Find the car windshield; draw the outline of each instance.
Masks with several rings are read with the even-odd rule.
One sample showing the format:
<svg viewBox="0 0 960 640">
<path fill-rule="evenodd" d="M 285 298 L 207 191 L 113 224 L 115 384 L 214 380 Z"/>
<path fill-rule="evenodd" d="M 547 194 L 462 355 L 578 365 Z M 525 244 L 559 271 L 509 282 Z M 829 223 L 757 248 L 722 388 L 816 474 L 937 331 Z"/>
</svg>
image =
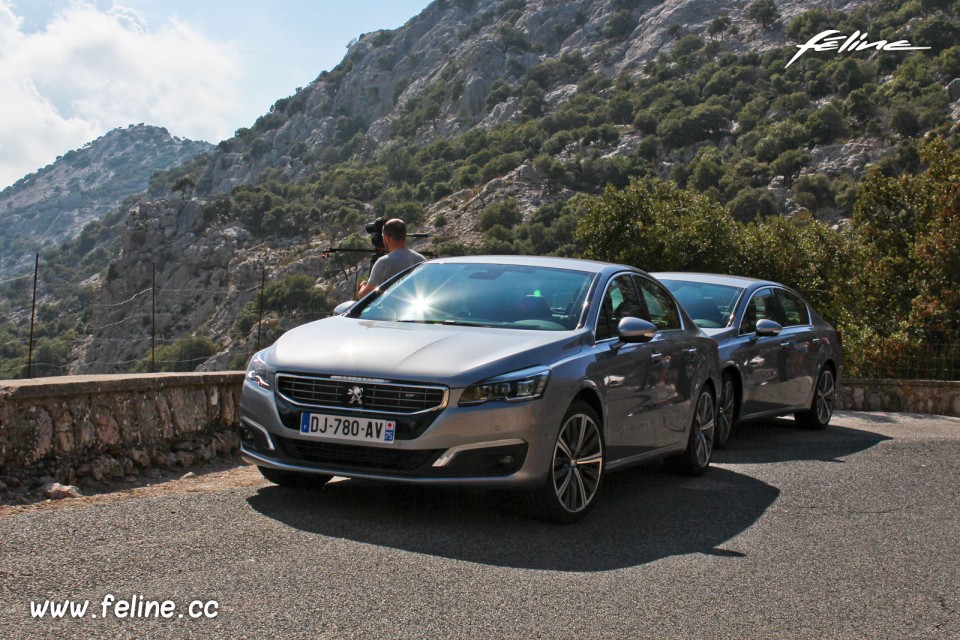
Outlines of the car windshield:
<svg viewBox="0 0 960 640">
<path fill-rule="evenodd" d="M 351 316 L 369 320 L 382 320 L 402 322 L 494 327 L 517 329 L 558 331 L 571 330 L 577 327 L 594 274 L 581 271 L 520 265 L 465 263 L 425 263 L 402 276 L 380 295 Z"/>
<path fill-rule="evenodd" d="M 722 328 L 728 326 L 738 300 L 744 289 L 740 287 L 680 280 L 660 280 L 671 292 L 683 306 L 699 328 Z"/>
</svg>

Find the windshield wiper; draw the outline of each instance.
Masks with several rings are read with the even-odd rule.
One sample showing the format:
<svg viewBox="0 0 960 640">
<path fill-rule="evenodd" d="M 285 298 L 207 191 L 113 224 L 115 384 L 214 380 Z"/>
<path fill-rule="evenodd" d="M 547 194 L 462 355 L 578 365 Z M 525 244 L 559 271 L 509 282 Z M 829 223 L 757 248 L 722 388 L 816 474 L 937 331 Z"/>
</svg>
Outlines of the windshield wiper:
<svg viewBox="0 0 960 640">
<path fill-rule="evenodd" d="M 405 323 L 430 324 L 436 324 L 448 326 L 460 326 L 483 327 L 490 327 L 494 325 L 486 323 L 482 323 L 463 321 L 449 319 L 417 320 L 408 319 L 406 320 L 399 320 L 396 322 Z"/>
</svg>

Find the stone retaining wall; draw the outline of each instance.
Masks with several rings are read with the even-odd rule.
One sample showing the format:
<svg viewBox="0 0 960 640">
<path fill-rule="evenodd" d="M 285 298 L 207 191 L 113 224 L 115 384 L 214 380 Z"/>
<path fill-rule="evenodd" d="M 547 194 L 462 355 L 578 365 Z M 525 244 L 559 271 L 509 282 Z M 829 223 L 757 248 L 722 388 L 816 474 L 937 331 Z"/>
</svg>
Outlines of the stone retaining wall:
<svg viewBox="0 0 960 640">
<path fill-rule="evenodd" d="M 836 408 L 844 410 L 903 412 L 940 415 L 960 417 L 960 381 L 932 381 L 869 379 L 842 379 L 839 387 Z"/>
<path fill-rule="evenodd" d="M 143 469 L 184 467 L 220 456 L 236 454 L 238 446 L 236 427 L 243 374 L 239 372 L 213 373 L 116 375 L 49 378 L 34 380 L 0 381 L 0 491 L 36 479 L 85 484 L 107 483 L 113 480 L 134 477 Z M 906 412 L 960 416 L 960 382 L 845 379 L 838 389 L 837 409 Z"/>
<path fill-rule="evenodd" d="M 0 381 L 0 485 L 20 485 L 25 479 L 45 477 L 68 483 L 103 482 L 136 476 L 141 470 L 152 467 L 184 467 L 219 456 L 234 454 L 238 449 L 236 426 L 243 373 L 220 373 L 105 375 Z"/>
</svg>

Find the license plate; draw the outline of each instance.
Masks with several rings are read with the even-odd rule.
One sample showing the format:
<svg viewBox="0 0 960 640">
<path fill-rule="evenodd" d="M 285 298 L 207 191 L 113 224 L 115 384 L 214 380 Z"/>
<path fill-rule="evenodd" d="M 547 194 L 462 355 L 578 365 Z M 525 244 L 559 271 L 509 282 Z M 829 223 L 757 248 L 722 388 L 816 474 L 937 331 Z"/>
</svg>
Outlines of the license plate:
<svg viewBox="0 0 960 640">
<path fill-rule="evenodd" d="M 354 418 L 321 414 L 303 413 L 301 417 L 300 433 L 307 436 L 328 438 L 340 440 L 389 443 L 394 442 L 396 421 L 364 418 Z"/>
</svg>

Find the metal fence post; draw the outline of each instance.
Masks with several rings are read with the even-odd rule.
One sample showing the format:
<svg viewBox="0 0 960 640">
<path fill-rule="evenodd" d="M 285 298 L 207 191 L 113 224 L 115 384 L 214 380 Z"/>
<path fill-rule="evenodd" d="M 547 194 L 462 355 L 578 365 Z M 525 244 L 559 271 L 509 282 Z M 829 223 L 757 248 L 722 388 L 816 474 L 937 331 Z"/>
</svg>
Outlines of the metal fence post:
<svg viewBox="0 0 960 640">
<path fill-rule="evenodd" d="M 259 300 L 258 325 L 257 342 L 256 349 L 259 353 L 261 347 L 262 323 L 263 306 L 265 282 L 265 265 L 262 269 L 261 290 Z"/>
<path fill-rule="evenodd" d="M 156 265 L 154 261 L 152 265 L 152 321 L 151 344 L 151 373 L 156 373 L 155 358 L 155 348 L 156 326 Z"/>
<path fill-rule="evenodd" d="M 31 320 L 28 353 L 28 366 L 27 377 L 32 379 L 32 364 L 33 342 L 35 319 L 36 302 L 38 278 L 39 262 L 39 254 L 36 254 L 32 309 L 31 314 Z"/>
</svg>

